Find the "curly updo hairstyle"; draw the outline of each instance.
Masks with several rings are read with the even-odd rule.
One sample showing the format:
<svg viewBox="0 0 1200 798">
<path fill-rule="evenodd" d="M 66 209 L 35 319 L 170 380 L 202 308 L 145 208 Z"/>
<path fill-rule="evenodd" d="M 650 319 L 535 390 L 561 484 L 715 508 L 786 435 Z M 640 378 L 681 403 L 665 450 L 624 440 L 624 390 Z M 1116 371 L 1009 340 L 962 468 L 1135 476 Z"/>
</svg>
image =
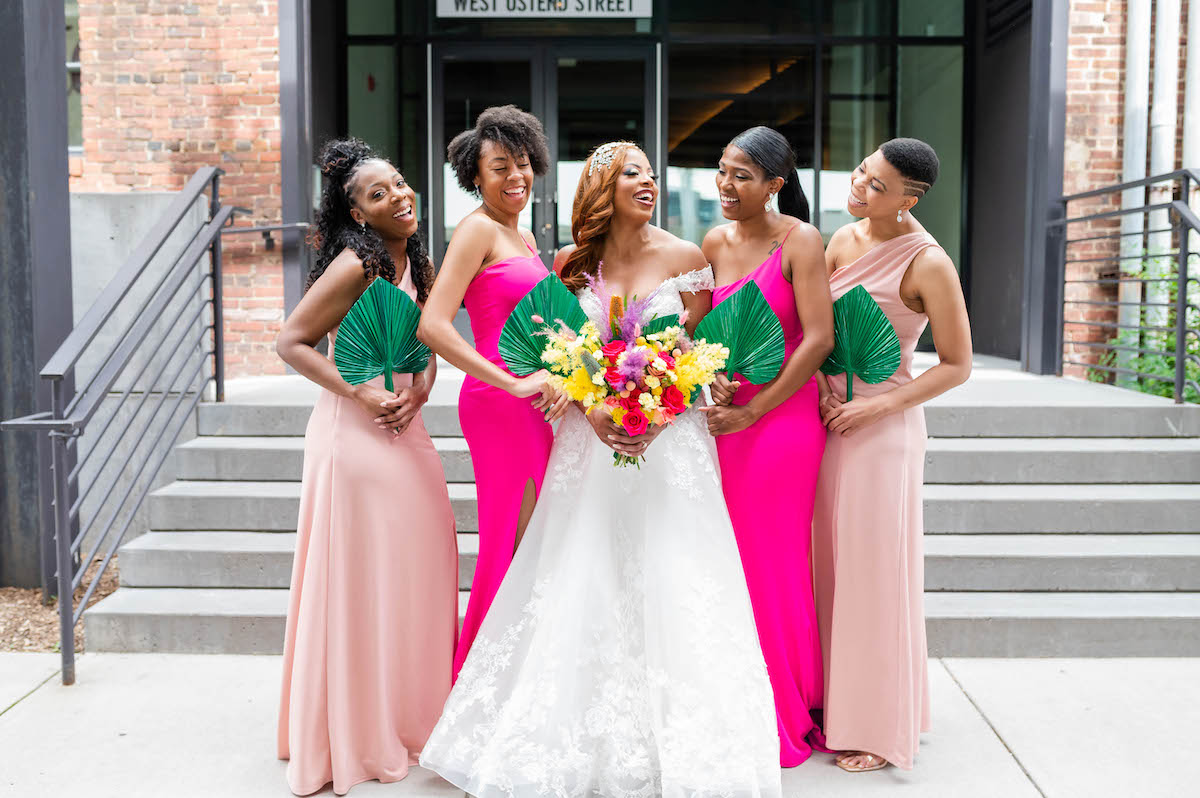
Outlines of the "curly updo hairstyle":
<svg viewBox="0 0 1200 798">
<path fill-rule="evenodd" d="M 577 247 L 569 254 L 560 274 L 563 282 L 573 293 L 586 285 L 588 276 L 596 277 L 599 271 L 604 243 L 610 228 L 613 214 L 616 185 L 628 152 L 641 150 L 635 143 L 622 141 L 602 145 L 592 152 L 586 161 L 575 193 L 572 215 L 572 237 Z M 603 157 L 597 162 L 597 154 L 602 151 Z"/>
<path fill-rule="evenodd" d="M 764 126 L 756 126 L 740 133 L 726 145 L 740 148 L 765 174 L 768 180 L 778 177 L 784 178 L 784 183 L 778 194 L 778 205 L 781 213 L 797 218 L 806 223 L 811 221 L 809 204 L 800 184 L 796 169 L 795 155 L 786 137 L 775 129 Z"/>
<path fill-rule="evenodd" d="M 922 140 L 911 138 L 895 138 L 880 145 L 879 149 L 883 156 L 902 175 L 906 195 L 921 197 L 931 188 L 938 178 L 940 164 L 937 154 L 931 146 Z"/>
<path fill-rule="evenodd" d="M 316 261 L 308 276 L 305 290 L 311 287 L 343 249 L 350 249 L 362 262 L 365 275 L 369 278 L 380 277 L 391 282 L 396 281 L 396 267 L 380 235 L 368 225 L 360 228 L 351 215 L 353 204 L 350 192 L 356 172 L 365 163 L 372 160 L 384 160 L 366 143 L 356 138 L 332 139 L 323 146 L 318 158 L 318 164 L 325 179 L 325 183 L 313 233 L 309 241 L 317 253 Z M 413 282 L 420 302 L 425 302 L 434 279 L 434 269 L 419 230 L 407 239 L 406 252 Z"/>
<path fill-rule="evenodd" d="M 528 157 L 534 174 L 540 176 L 545 174 L 549 165 L 549 151 L 542 123 L 534 116 L 513 105 L 488 107 L 478 116 L 475 126 L 458 134 L 448 146 L 447 156 L 458 183 L 467 193 L 477 193 L 478 189 L 474 182 L 479 172 L 478 162 L 483 142 L 490 141 L 498 145 L 514 157 L 524 154 Z"/>
</svg>

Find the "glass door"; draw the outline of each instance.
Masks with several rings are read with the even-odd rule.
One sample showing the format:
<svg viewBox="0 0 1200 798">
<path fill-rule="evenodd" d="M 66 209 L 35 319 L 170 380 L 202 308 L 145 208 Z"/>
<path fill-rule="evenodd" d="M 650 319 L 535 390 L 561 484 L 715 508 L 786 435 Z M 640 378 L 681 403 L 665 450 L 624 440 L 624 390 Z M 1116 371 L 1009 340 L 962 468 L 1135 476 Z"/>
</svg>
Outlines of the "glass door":
<svg viewBox="0 0 1200 798">
<path fill-rule="evenodd" d="M 532 199 L 520 222 L 533 230 L 543 260 L 549 268 L 558 249 L 571 242 L 571 206 L 584 161 L 594 147 L 609 140 L 632 140 L 642 145 L 658 171 L 659 134 L 654 46 L 569 46 L 543 44 L 492 46 L 452 45 L 431 48 L 434 65 L 430 98 L 431 140 L 430 163 L 435 201 L 431 204 L 431 240 L 437 264 L 458 221 L 477 206 L 478 200 L 458 187 L 446 159 L 446 147 L 455 135 L 473 123 L 478 113 L 488 106 L 511 103 L 529 111 L 544 121 L 552 165 L 548 175 L 535 181 Z"/>
</svg>

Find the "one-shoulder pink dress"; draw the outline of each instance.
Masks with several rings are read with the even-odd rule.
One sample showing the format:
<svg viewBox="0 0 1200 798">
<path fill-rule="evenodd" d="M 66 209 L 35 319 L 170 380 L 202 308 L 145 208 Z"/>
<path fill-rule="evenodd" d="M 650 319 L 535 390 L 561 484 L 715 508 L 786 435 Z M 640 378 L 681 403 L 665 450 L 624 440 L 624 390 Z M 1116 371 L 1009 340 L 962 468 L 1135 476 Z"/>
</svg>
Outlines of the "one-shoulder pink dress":
<svg viewBox="0 0 1200 798">
<path fill-rule="evenodd" d="M 479 552 L 469 602 L 452 668 L 455 679 L 512 560 L 522 500 L 529 482 L 539 494 L 553 442 L 553 428 L 532 405 L 530 398 L 519 398 L 468 375 L 459 394 L 459 418 L 473 463 L 478 501 Z M 469 284 L 464 296 L 477 351 L 491 362 L 507 371 L 498 351 L 499 334 L 515 306 L 549 271 L 533 252 L 528 256 L 509 258 L 486 267 Z"/>
<path fill-rule="evenodd" d="M 759 638 L 774 693 L 782 767 L 793 767 L 807 760 L 814 746 L 823 751 L 823 738 L 813 714 L 823 706 L 822 658 L 813 597 L 810 553 L 814 492 L 825 444 L 825 430 L 820 419 L 815 375 L 789 398 L 745 430 L 716 437 L 725 498 L 734 527 L 753 608 Z M 713 306 L 718 305 L 751 280 L 757 283 L 784 329 L 786 354 L 789 358 L 804 337 L 791 284 L 783 276 L 781 246 L 763 263 L 740 281 L 714 289 Z M 732 403 L 745 406 L 762 388 L 743 382 Z"/>
<path fill-rule="evenodd" d="M 825 731 L 831 749 L 872 753 L 903 769 L 912 769 L 921 732 L 930 729 L 930 712 L 923 592 L 924 588 L 922 483 L 926 444 L 924 408 L 918 406 L 885 417 L 847 437 L 830 431 L 820 474 L 814 518 L 814 577 L 826 672 Z M 937 243 L 928 233 L 916 232 L 892 238 L 832 273 L 829 284 L 835 300 L 857 285 L 864 287 L 887 316 L 900 340 L 902 353 L 899 369 L 884 382 L 872 385 L 855 378 L 853 398 L 875 396 L 912 381 L 912 358 L 928 317 L 905 306 L 899 288 L 908 267 L 922 250 Z M 844 401 L 846 396 L 846 376 L 829 377 L 830 389 Z"/>
<path fill-rule="evenodd" d="M 372 417 L 349 399 L 321 389 L 306 429 L 301 497 L 284 648 L 282 690 L 277 739 L 278 757 L 289 760 L 286 779 L 295 795 L 309 795 L 331 782 L 335 793 L 342 794 L 361 781 L 393 782 L 403 779 L 420 754 L 439 717 L 451 686 L 450 671 L 457 629 L 457 552 L 453 517 L 439 455 L 418 413 L 404 433 L 396 435 L 377 426 Z M 415 298 L 416 292 L 407 268 L 399 286 Z M 412 385 L 412 375 L 394 374 L 396 390 Z M 337 344 L 336 329 L 330 333 L 330 359 Z M 369 383 L 383 387 L 382 375 Z"/>
</svg>

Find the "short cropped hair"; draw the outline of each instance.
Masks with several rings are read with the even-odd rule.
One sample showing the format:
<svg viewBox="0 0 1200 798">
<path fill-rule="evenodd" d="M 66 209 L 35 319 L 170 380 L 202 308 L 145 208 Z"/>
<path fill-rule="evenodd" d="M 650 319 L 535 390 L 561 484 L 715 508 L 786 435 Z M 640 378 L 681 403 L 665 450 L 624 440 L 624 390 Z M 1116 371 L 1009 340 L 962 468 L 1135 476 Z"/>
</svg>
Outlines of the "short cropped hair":
<svg viewBox="0 0 1200 798">
<path fill-rule="evenodd" d="M 483 141 L 495 142 L 513 156 L 526 155 L 536 176 L 545 175 L 549 165 L 549 151 L 542 123 L 534 116 L 513 105 L 488 107 L 479 116 L 474 127 L 458 134 L 450 143 L 447 154 L 448 160 L 455 174 L 458 183 L 466 192 L 475 192 L 477 188 L 474 183 L 479 171 L 478 164 Z"/>
</svg>

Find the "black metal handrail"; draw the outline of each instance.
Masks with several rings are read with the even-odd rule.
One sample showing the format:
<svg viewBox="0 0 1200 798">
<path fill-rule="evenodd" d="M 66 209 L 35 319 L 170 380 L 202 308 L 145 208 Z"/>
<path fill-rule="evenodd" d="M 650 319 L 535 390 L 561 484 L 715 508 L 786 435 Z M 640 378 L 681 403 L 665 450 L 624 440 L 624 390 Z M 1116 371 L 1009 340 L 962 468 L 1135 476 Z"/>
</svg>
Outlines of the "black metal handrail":
<svg viewBox="0 0 1200 798">
<path fill-rule="evenodd" d="M 1061 235 L 1059 267 L 1064 291 L 1060 309 L 1063 347 L 1059 351 L 1059 374 L 1065 364 L 1086 368 L 1092 376 L 1102 375 L 1119 385 L 1157 393 L 1153 386 L 1169 384 L 1175 402 L 1200 401 L 1200 281 L 1192 270 L 1191 234 L 1200 233 L 1200 219 L 1188 204 L 1191 189 L 1200 186 L 1200 170 L 1180 169 L 1169 173 L 1074 194 L 1061 198 L 1061 216 L 1050 224 L 1056 235 Z M 1071 216 L 1071 205 L 1087 199 L 1118 198 L 1132 189 L 1143 192 L 1137 205 Z M 1068 236 L 1070 226 L 1102 224 L 1140 215 L 1140 229 Z M 1116 333 L 1102 342 L 1067 336 L 1068 332 L 1081 329 L 1106 330 Z M 1101 246 L 1107 241 L 1120 252 L 1116 254 L 1083 253 L 1071 258 L 1072 248 L 1080 245 Z M 1070 295 L 1069 286 L 1087 286 L 1119 295 L 1081 298 Z M 1102 269 L 1093 275 L 1067 275 L 1068 264 Z M 1096 358 L 1073 359 L 1073 347 L 1099 352 Z M 1150 192 L 1170 195 L 1154 197 L 1151 202 Z M 1141 251 L 1129 253 L 1131 245 Z"/>
<path fill-rule="evenodd" d="M 224 401 L 224 378 L 221 237 L 238 208 L 220 203 L 220 168 L 206 167 L 195 172 L 39 373 L 50 386 L 50 410 L 3 422 L 0 429 L 49 433 L 51 445 L 52 506 L 43 510 L 53 514 L 52 540 L 43 540 L 42 551 L 54 550 L 54 570 L 43 569 L 43 596 L 47 602 L 57 589 L 63 685 L 75 683 L 74 630 L 176 441 L 210 383 L 217 401 Z M 149 268 L 169 239 L 183 235 L 187 242 L 159 275 Z M 99 359 L 93 374 L 71 391 L 71 377 L 84 357 Z M 207 191 L 209 203 L 204 221 L 193 229 L 185 228 L 185 219 Z M 99 336 L 119 312 L 130 319 L 107 345 Z M 73 594 L 85 585 L 91 563 L 97 563 L 76 609 Z M 134 302 L 129 295 L 135 285 L 148 289 L 144 299 Z M 76 441 L 88 434 L 92 446 L 81 455 Z M 101 424 L 96 417 L 107 399 L 112 408 Z M 118 394 L 113 389 L 123 375 L 129 382 Z M 84 468 L 91 468 L 96 476 L 85 481 Z M 167 328 L 162 335 L 153 334 L 157 325 Z M 96 509 L 84 514 L 90 498 Z"/>
</svg>

